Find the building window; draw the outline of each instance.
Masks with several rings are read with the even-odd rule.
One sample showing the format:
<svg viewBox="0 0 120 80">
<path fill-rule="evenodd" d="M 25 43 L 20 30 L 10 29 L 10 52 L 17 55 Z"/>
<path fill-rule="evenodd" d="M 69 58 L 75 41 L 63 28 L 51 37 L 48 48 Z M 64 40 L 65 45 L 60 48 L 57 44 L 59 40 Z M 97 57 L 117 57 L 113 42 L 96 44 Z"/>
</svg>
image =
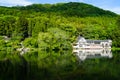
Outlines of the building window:
<svg viewBox="0 0 120 80">
<path fill-rule="evenodd" d="M 80 47 L 82 47 L 81 43 L 79 46 Z"/>
</svg>

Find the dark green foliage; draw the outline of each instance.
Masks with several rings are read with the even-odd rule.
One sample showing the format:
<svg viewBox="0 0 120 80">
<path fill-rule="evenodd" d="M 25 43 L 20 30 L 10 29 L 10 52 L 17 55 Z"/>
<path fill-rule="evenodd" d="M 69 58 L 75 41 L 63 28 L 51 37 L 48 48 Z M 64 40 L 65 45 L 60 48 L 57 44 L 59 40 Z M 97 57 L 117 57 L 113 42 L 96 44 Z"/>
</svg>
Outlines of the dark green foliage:
<svg viewBox="0 0 120 80">
<path fill-rule="evenodd" d="M 4 24 L 4 19 L 2 18 L 0 18 L 0 35 L 5 35 L 5 31 Z"/>
<path fill-rule="evenodd" d="M 118 16 L 116 23 L 118 28 L 120 28 L 120 16 Z"/>
<path fill-rule="evenodd" d="M 17 23 L 16 29 L 17 35 L 15 36 L 21 36 L 23 40 L 24 39 L 27 37 L 28 37 L 28 21 L 25 17 L 24 15 L 21 15 L 18 20 Z"/>
<path fill-rule="evenodd" d="M 60 4 L 53 5 L 51 8 L 51 11 L 56 12 L 58 12 L 64 15 L 69 16 L 76 16 L 81 17 L 92 16 L 96 17 L 94 16 L 115 16 L 117 15 L 109 11 L 105 11 L 99 8 L 95 7 L 94 6 L 83 3 L 71 2 L 70 3 Z"/>
<path fill-rule="evenodd" d="M 6 16 L 2 18 L 0 18 L 0 35 L 5 35 L 9 37 L 11 37 L 13 34 L 15 30 L 16 22 L 16 21 L 15 17 L 11 16 Z"/>
<path fill-rule="evenodd" d="M 19 15 L 18 12 L 21 13 L 25 11 L 28 11 L 29 13 L 40 12 L 47 13 L 51 13 L 51 12 L 56 14 L 56 15 L 60 14 L 64 16 L 74 16 L 81 17 L 92 16 L 96 17 L 94 16 L 111 16 L 109 17 L 113 16 L 117 16 L 118 15 L 112 12 L 108 11 L 106 11 L 104 10 L 88 4 L 75 2 L 68 2 L 70 3 L 66 3 L 50 4 L 35 4 L 23 7 L 24 6 L 9 7 L 11 8 L 5 7 L 0 7 L 0 14 L 9 15 Z"/>
</svg>

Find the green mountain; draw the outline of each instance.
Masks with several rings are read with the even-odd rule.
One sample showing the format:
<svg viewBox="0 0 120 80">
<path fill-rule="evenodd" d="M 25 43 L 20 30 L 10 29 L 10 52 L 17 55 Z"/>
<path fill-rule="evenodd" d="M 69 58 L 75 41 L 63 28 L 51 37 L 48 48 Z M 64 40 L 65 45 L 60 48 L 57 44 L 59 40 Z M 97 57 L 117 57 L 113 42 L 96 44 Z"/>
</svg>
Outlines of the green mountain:
<svg viewBox="0 0 120 80">
<path fill-rule="evenodd" d="M 10 37 L 14 40 L 23 41 L 25 40 L 25 43 L 28 43 L 27 46 L 38 47 L 38 43 L 36 43 L 39 35 L 40 38 L 38 39 L 42 39 L 43 43 L 39 44 L 40 46 L 44 44 L 44 45 L 48 47 L 48 49 L 51 49 L 52 41 L 53 41 L 54 46 L 52 49 L 56 49 L 56 50 L 62 46 L 64 47 L 68 44 L 73 42 L 76 38 L 79 35 L 83 35 L 85 38 L 90 39 L 104 39 L 109 39 L 113 40 L 113 45 L 116 46 L 120 46 L 120 41 L 119 36 L 120 36 L 119 32 L 120 32 L 119 26 L 120 24 L 119 22 L 120 18 L 117 19 L 118 15 L 110 11 L 107 11 L 99 8 L 92 5 L 87 4 L 83 3 L 71 2 L 70 3 L 66 3 L 48 4 L 36 4 L 25 6 L 6 7 L 2 6 L 0 8 L 0 36 L 6 36 Z M 65 42 L 67 43 L 63 46 L 63 42 Z M 59 39 L 60 41 L 61 39 L 61 45 L 57 43 L 60 43 Z M 63 34 L 67 33 L 66 34 L 66 35 Z M 50 38 L 49 39 L 49 40 L 46 39 Z M 26 39 L 29 38 L 31 39 Z"/>
<path fill-rule="evenodd" d="M 51 11 L 55 12 L 59 12 L 63 14 L 63 15 L 74 16 L 78 16 L 82 17 L 89 16 L 116 16 L 116 14 L 112 12 L 101 9 L 91 5 L 83 3 L 71 2 L 69 3 L 62 4 L 58 4 L 51 6 L 50 10 L 51 8 Z"/>
<path fill-rule="evenodd" d="M 74 16 L 81 17 L 94 16 L 92 17 L 97 16 L 116 16 L 118 15 L 110 11 L 101 9 L 102 8 L 95 7 L 95 6 L 83 3 L 73 2 L 68 2 L 70 3 L 65 3 L 49 4 L 35 4 L 26 6 L 22 6 L 8 7 L 7 10 L 3 10 L 3 8 L 6 9 L 6 7 L 0 7 L 0 13 L 4 12 L 7 13 L 7 12 L 10 13 L 10 11 L 12 12 L 14 11 L 14 15 L 19 10 L 20 12 L 25 10 L 26 11 L 30 11 L 30 13 L 33 12 L 44 12 L 51 13 L 51 12 L 53 13 L 62 15 L 67 16 Z M 12 9 L 13 11 L 9 10 Z"/>
</svg>

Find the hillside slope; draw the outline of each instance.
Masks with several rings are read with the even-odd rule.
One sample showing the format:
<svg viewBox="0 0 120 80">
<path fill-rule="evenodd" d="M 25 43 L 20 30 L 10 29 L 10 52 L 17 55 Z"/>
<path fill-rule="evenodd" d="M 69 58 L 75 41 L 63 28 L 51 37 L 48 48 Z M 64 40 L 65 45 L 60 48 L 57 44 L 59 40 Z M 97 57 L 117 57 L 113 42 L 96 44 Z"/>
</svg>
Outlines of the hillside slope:
<svg viewBox="0 0 120 80">
<path fill-rule="evenodd" d="M 51 13 L 51 12 L 53 13 L 62 15 L 67 16 L 74 16 L 81 17 L 94 16 L 92 17 L 99 16 L 113 16 L 111 17 L 116 16 L 118 15 L 110 11 L 104 10 L 100 8 L 96 7 L 95 6 L 83 3 L 73 2 L 68 2 L 70 3 L 65 3 L 49 4 L 36 4 L 25 6 L 21 6 L 9 7 L 0 7 L 0 14 L 4 14 L 9 13 L 7 14 L 12 14 L 13 10 L 15 15 L 16 12 L 27 11 L 28 11 L 29 15 L 31 12 L 41 12 L 45 13 L 43 12 Z M 4 8 L 4 10 L 2 9 Z"/>
</svg>

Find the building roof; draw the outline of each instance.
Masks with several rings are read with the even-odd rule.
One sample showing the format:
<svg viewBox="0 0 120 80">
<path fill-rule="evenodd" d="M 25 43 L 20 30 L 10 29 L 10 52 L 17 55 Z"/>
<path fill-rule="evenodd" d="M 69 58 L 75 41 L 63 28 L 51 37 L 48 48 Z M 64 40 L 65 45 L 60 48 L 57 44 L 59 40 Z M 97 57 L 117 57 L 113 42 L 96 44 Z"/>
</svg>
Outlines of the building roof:
<svg viewBox="0 0 120 80">
<path fill-rule="evenodd" d="M 105 42 L 109 42 L 109 40 L 86 40 L 88 44 L 89 43 L 96 43 Z"/>
<path fill-rule="evenodd" d="M 79 42 L 79 40 L 84 40 L 82 41 L 86 40 L 84 37 L 80 36 L 79 35 L 76 42 Z"/>
<path fill-rule="evenodd" d="M 81 41 L 79 42 L 81 42 L 94 43 L 107 42 L 111 42 L 109 41 L 113 42 L 110 40 L 93 40 L 85 39 L 84 37 L 80 36 L 79 35 L 76 41 L 77 42 Z"/>
</svg>

